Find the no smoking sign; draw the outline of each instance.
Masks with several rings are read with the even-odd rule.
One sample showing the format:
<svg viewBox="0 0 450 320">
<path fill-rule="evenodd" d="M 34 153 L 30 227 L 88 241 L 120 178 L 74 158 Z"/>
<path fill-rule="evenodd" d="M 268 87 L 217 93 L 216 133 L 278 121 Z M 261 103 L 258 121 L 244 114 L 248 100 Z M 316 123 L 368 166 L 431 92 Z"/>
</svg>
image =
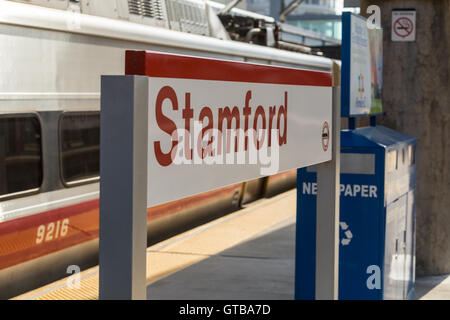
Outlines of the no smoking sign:
<svg viewBox="0 0 450 320">
<path fill-rule="evenodd" d="M 415 41 L 416 27 L 416 11 L 413 9 L 405 10 L 407 9 L 394 9 L 392 12 L 392 20 L 391 41 Z"/>
</svg>

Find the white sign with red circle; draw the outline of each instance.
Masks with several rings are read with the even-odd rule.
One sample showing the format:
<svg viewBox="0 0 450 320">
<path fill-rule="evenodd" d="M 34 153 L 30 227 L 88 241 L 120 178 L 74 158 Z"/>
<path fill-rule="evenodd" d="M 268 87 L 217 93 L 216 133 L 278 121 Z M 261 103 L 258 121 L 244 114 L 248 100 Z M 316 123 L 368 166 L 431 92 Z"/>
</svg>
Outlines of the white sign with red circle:
<svg viewBox="0 0 450 320">
<path fill-rule="evenodd" d="M 395 10 L 395 8 L 392 12 L 392 20 L 391 41 L 415 41 L 416 29 L 416 10 Z"/>
</svg>

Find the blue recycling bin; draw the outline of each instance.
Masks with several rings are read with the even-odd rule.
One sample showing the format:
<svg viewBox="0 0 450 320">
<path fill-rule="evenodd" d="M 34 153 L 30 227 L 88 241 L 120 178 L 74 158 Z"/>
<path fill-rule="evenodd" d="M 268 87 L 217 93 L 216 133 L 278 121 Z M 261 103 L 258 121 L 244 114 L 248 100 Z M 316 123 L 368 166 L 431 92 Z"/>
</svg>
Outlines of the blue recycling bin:
<svg viewBox="0 0 450 320">
<path fill-rule="evenodd" d="M 414 199 L 416 163 L 416 138 L 381 126 L 374 126 L 341 131 L 340 215 L 339 280 L 339 299 L 412 299 L 414 295 L 415 263 L 415 228 Z M 317 175 L 313 167 L 298 169 L 297 187 L 298 197 L 297 210 L 295 292 L 296 299 L 315 299 L 315 263 Z"/>
</svg>

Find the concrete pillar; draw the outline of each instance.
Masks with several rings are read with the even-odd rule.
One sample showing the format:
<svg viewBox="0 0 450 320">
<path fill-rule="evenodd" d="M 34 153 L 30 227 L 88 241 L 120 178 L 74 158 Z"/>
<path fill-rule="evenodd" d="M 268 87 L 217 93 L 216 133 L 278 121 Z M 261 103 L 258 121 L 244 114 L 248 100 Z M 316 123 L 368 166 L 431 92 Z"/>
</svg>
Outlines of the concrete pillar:
<svg viewBox="0 0 450 320">
<path fill-rule="evenodd" d="M 449 75 L 450 63 L 450 0 L 361 0 L 361 14 L 367 16 L 366 9 L 368 5 L 378 5 L 381 10 L 381 23 L 384 29 L 383 107 L 386 114 L 380 122 L 385 126 L 418 137 L 416 207 L 416 259 L 417 274 L 437 274 L 450 273 L 450 79 Z M 395 8 L 416 8 L 416 42 L 391 42 L 391 10 Z"/>
</svg>

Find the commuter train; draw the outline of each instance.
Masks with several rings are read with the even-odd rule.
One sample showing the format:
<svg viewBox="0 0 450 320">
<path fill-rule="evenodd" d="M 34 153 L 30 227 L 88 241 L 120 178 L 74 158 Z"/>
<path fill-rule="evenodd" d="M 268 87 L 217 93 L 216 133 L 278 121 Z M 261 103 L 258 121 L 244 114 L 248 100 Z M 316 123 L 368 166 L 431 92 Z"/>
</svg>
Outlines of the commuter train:
<svg viewBox="0 0 450 320">
<path fill-rule="evenodd" d="M 190 0 L 35 0 L 13 1 L 0 0 L 0 299 L 9 298 L 64 276 L 68 265 L 77 265 L 83 268 L 95 265 L 98 253 L 99 139 L 100 75 L 125 74 L 125 49 L 159 51 L 324 71 L 331 71 L 331 59 L 319 56 L 320 52 L 302 45 L 281 40 L 281 29 L 273 19 L 235 8 L 217 18 L 223 5 L 208 1 Z M 295 187 L 296 175 L 292 171 L 238 184 L 148 209 L 148 226 L 149 244 L 191 227 L 196 223 L 204 222 L 237 209 L 249 202 Z M 242 28 L 237 28 L 233 16 L 246 21 Z"/>
</svg>

